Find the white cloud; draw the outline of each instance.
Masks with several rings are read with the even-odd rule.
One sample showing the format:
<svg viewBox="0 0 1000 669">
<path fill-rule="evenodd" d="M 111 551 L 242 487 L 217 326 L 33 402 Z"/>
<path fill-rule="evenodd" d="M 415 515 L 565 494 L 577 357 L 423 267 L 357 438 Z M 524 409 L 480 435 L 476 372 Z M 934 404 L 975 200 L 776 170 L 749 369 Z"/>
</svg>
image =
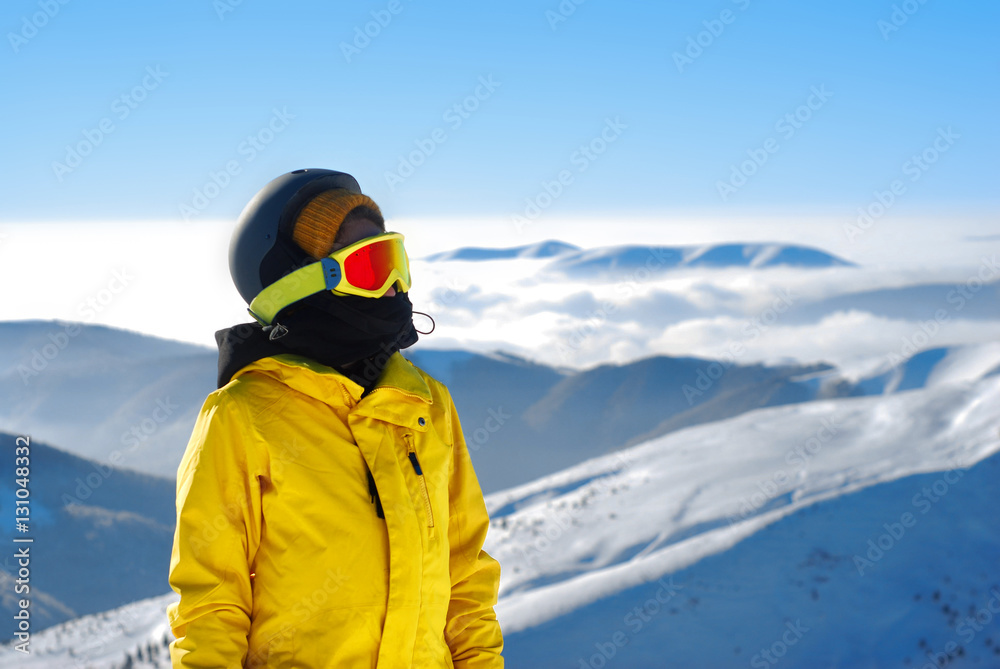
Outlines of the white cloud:
<svg viewBox="0 0 1000 669">
<path fill-rule="evenodd" d="M 818 315 L 819 322 L 800 322 L 780 314 L 763 329 L 752 320 L 766 315 L 783 293 L 797 305 L 847 293 L 925 283 L 963 281 L 979 266 L 982 255 L 998 252 L 1000 241 L 986 235 L 967 241 L 984 229 L 981 221 L 972 220 L 946 225 L 884 220 L 879 230 L 852 245 L 839 238 L 835 219 L 749 218 L 710 221 L 680 216 L 670 220 L 633 218 L 615 223 L 612 236 L 604 219 L 547 220 L 518 236 L 503 220 L 397 220 L 389 225 L 406 232 L 414 271 L 413 301 L 416 309 L 432 314 L 438 330 L 422 339 L 421 346 L 505 350 L 555 365 L 582 366 L 625 361 L 652 354 L 718 356 L 737 342 L 746 348 L 740 356 L 747 361 L 793 359 L 844 362 L 891 351 L 920 324 L 854 311 Z M 170 222 L 6 224 L 0 232 L 0 278 L 8 287 L 4 317 L 79 320 L 109 325 L 214 347 L 214 331 L 249 319 L 228 272 L 228 244 L 232 221 L 200 221 L 191 225 Z M 419 259 L 431 253 L 471 245 L 501 247 L 525 244 L 555 237 L 579 245 L 642 243 L 676 246 L 689 243 L 790 240 L 874 264 L 855 268 L 686 270 L 614 275 L 610 281 L 568 280 L 542 271 L 549 259 L 431 263 Z M 934 337 L 934 345 L 983 341 L 1000 333 L 998 322 L 952 320 Z"/>
</svg>

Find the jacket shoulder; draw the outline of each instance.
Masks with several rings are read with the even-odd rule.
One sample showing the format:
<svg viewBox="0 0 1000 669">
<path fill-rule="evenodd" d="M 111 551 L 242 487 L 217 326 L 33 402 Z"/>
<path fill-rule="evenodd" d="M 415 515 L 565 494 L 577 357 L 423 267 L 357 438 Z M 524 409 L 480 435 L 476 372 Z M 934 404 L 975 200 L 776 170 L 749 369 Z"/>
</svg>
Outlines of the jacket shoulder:
<svg viewBox="0 0 1000 669">
<path fill-rule="evenodd" d="M 432 376 L 427 372 L 405 357 L 403 359 L 417 372 L 426 384 L 431 394 L 434 405 L 435 404 L 443 403 L 446 408 L 451 400 L 450 391 L 446 385 Z"/>
<path fill-rule="evenodd" d="M 287 387 L 278 380 L 265 374 L 245 373 L 234 378 L 225 385 L 211 393 L 206 402 L 214 400 L 218 404 L 237 404 L 242 406 L 249 415 L 254 417 L 272 405 L 286 394 Z"/>
</svg>

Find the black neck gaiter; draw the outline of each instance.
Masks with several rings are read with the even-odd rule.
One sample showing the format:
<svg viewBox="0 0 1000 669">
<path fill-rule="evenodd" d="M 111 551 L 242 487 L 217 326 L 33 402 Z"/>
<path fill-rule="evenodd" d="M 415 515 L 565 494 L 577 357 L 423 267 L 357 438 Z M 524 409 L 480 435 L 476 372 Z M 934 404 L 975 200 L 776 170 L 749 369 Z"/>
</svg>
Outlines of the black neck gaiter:
<svg viewBox="0 0 1000 669">
<path fill-rule="evenodd" d="M 413 345 L 419 339 L 412 322 L 412 306 L 406 293 L 398 293 L 392 297 L 372 298 L 353 296 L 335 296 L 328 292 L 321 292 L 303 299 L 281 311 L 266 332 L 258 322 L 246 323 L 217 331 L 215 335 L 219 347 L 218 388 L 224 386 L 239 369 L 261 358 L 286 353 L 299 354 L 336 369 L 369 390 L 374 386 L 390 356 L 396 351 Z"/>
</svg>

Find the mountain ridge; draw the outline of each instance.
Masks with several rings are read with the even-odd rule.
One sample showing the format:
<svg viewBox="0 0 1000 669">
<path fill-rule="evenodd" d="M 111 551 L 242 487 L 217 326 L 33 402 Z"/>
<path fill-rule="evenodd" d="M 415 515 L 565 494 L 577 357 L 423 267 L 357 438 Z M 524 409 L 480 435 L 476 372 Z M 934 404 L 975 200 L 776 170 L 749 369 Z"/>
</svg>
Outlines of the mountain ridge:
<svg viewBox="0 0 1000 669">
<path fill-rule="evenodd" d="M 649 268 L 651 263 L 660 269 L 741 267 L 754 269 L 787 266 L 809 268 L 832 267 L 852 267 L 856 264 L 816 248 L 802 245 L 782 243 L 738 242 L 673 246 L 623 245 L 584 249 L 555 239 L 533 244 L 505 248 L 463 247 L 426 256 L 423 260 L 431 262 L 447 262 L 456 261 L 471 262 L 534 258 L 552 259 L 544 268 L 577 277 L 608 273 L 613 270 L 636 270 L 643 267 Z"/>
</svg>

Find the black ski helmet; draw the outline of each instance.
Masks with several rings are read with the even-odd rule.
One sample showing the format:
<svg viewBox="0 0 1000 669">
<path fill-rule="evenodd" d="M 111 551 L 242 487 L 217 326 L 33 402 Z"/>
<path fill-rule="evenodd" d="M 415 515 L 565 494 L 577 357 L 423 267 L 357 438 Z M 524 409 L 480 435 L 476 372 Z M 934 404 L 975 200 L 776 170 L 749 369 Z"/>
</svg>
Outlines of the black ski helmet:
<svg viewBox="0 0 1000 669">
<path fill-rule="evenodd" d="M 229 249 L 229 267 L 235 286 L 248 305 L 263 289 L 289 272 L 314 260 L 291 240 L 291 228 L 299 211 L 313 197 L 323 191 L 341 188 L 360 194 L 362 190 L 354 177 L 346 173 L 323 169 L 300 169 L 279 176 L 263 187 L 243 209 L 232 236 Z"/>
</svg>

